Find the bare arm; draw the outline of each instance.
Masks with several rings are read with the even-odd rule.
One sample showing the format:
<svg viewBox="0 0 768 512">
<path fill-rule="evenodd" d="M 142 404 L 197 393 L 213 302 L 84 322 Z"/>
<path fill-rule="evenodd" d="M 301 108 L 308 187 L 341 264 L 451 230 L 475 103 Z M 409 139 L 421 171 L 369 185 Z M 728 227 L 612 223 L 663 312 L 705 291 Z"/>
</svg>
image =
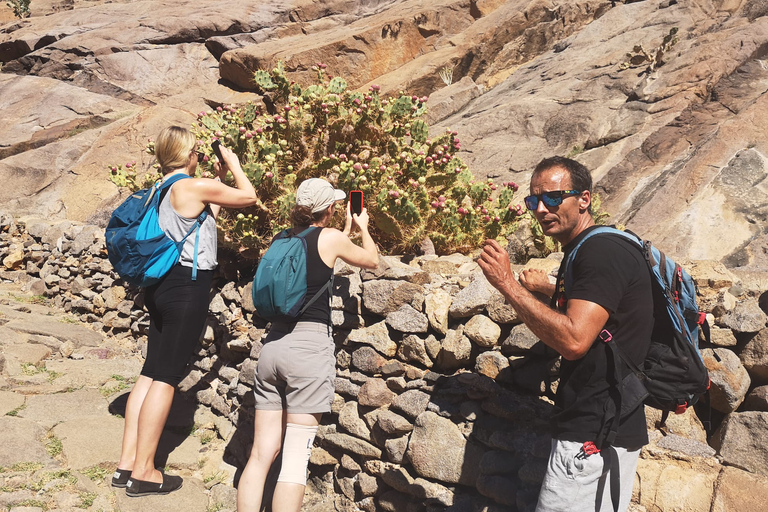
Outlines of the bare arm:
<svg viewBox="0 0 768 512">
<path fill-rule="evenodd" d="M 217 163 L 213 165 L 220 180 L 227 176 L 227 170 L 232 172 L 236 187 L 231 187 L 217 180 L 204 178 L 180 181 L 172 190 L 171 201 L 174 208 L 178 213 L 186 217 L 196 217 L 205 206 L 210 204 L 214 217 L 217 217 L 221 207 L 240 208 L 251 206 L 259 202 L 255 189 L 243 171 L 236 155 L 226 147 L 221 146 L 223 164 Z"/>
<path fill-rule="evenodd" d="M 541 341 L 555 350 L 568 360 L 577 360 L 585 355 L 602 329 L 609 316 L 609 312 L 598 304 L 583 300 L 569 300 L 566 314 L 560 313 L 548 307 L 537 299 L 514 279 L 506 251 L 494 240 L 487 240 L 478 262 L 488 281 L 502 293 L 506 299 L 515 309 L 522 320 Z"/>
<path fill-rule="evenodd" d="M 368 210 L 364 208 L 360 215 L 351 215 L 348 203 L 347 208 L 347 225 L 350 226 L 350 219 L 357 225 L 361 233 L 362 248 L 349 240 L 346 226 L 344 232 L 333 229 L 325 229 L 321 234 L 322 245 L 320 252 L 321 258 L 331 267 L 337 257 L 350 264 L 360 267 L 374 269 L 379 265 L 378 249 L 368 231 Z"/>
</svg>

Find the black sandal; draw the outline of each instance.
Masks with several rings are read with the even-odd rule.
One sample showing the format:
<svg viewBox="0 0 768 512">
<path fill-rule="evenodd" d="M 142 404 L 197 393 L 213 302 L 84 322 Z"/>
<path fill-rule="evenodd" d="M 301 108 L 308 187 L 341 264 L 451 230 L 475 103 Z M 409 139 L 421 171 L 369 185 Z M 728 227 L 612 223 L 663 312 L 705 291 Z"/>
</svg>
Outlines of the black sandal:
<svg viewBox="0 0 768 512">
<path fill-rule="evenodd" d="M 117 488 L 125 488 L 130 477 L 132 472 L 131 470 L 124 470 L 118 468 L 113 474 L 111 482 L 111 486 Z"/>
<path fill-rule="evenodd" d="M 182 487 L 183 481 L 182 477 L 163 474 L 163 483 L 158 483 L 138 480 L 133 478 L 129 479 L 126 485 L 126 495 L 130 497 L 136 497 L 152 495 L 163 495 L 168 494 Z"/>
</svg>

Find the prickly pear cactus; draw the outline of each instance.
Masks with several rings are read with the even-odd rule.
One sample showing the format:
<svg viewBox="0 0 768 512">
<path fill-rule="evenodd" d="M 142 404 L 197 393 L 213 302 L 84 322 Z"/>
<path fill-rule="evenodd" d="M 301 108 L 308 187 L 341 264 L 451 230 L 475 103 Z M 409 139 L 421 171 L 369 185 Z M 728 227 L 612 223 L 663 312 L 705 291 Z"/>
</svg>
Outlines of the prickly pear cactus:
<svg viewBox="0 0 768 512">
<path fill-rule="evenodd" d="M 330 82 L 327 88 L 327 91 L 332 94 L 340 94 L 344 92 L 347 88 L 347 82 L 340 77 L 334 77 Z"/>
<path fill-rule="evenodd" d="M 411 110 L 412 102 L 410 98 L 411 97 L 401 96 L 394 101 L 391 108 L 391 114 L 395 116 L 402 116 L 411 115 Z"/>
<path fill-rule="evenodd" d="M 502 191 L 492 180 L 478 182 L 458 155 L 461 147 L 457 132 L 449 129 L 430 137 L 428 124 L 421 118 L 429 98 L 412 96 L 402 92 L 393 97 L 383 97 L 380 85 L 371 85 L 367 91 L 351 91 L 343 78 L 329 76 L 323 63 L 316 64 L 317 78 L 313 84 L 303 85 L 288 77 L 282 62 L 272 69 L 254 72 L 254 82 L 263 93 L 269 92 L 269 103 L 249 102 L 243 105 L 223 105 L 200 113 L 193 131 L 205 155 L 197 170 L 204 178 L 213 176 L 211 141 L 216 138 L 237 154 L 245 173 L 258 192 L 258 204 L 236 214 L 224 213 L 217 219 L 228 246 L 238 251 L 263 251 L 276 233 L 288 226 L 297 183 L 309 177 L 324 177 L 343 190 L 361 190 L 370 200 L 366 205 L 370 212 L 372 234 L 384 251 L 406 253 L 429 235 L 439 253 L 474 250 L 488 237 L 501 239 L 516 229 L 517 218 L 523 214 L 523 207 L 515 202 L 516 187 L 506 183 Z M 124 167 L 112 166 L 109 171 L 115 184 L 139 186 L 132 161 Z"/>
<path fill-rule="evenodd" d="M 269 72 L 262 70 L 257 70 L 254 74 L 254 81 L 259 88 L 260 88 L 262 92 L 273 91 L 277 86 L 272 79 Z"/>
<path fill-rule="evenodd" d="M 643 65 L 647 63 L 648 65 L 643 73 L 650 73 L 664 64 L 664 56 L 678 41 L 677 33 L 679 28 L 673 27 L 663 39 L 661 44 L 657 47 L 651 50 L 646 50 L 642 44 L 633 46 L 633 53 L 627 53 L 626 56 L 628 60 L 623 62 L 619 65 L 619 69 L 622 70 Z"/>
<path fill-rule="evenodd" d="M 428 139 L 429 129 L 426 123 L 422 119 L 417 119 L 411 123 L 410 131 L 412 139 L 418 142 L 423 143 Z"/>
</svg>

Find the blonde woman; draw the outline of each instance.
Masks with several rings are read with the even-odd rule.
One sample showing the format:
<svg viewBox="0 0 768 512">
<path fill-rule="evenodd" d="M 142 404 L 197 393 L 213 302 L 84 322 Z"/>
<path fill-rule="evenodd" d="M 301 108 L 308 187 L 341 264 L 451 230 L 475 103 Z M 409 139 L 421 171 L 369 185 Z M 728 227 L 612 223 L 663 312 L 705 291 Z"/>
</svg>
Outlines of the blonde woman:
<svg viewBox="0 0 768 512">
<path fill-rule="evenodd" d="M 112 479 L 112 486 L 126 489 L 126 495 L 133 497 L 170 493 L 182 487 L 182 477 L 163 474 L 155 468 L 154 460 L 159 440 L 170 410 L 176 386 L 184 377 L 186 364 L 196 348 L 207 314 L 213 274 L 217 264 L 216 218 L 221 207 L 241 208 L 253 205 L 257 200 L 256 192 L 243 171 L 236 155 L 221 145 L 222 162 L 213 164 L 217 177 L 213 179 L 201 178 L 179 179 L 168 188 L 161 200 L 159 208 L 159 226 L 173 239 L 179 241 L 189 232 L 203 212 L 207 213 L 199 228 L 196 261 L 197 272 L 193 280 L 193 264 L 195 260 L 195 232 L 185 240 L 179 261 L 162 280 L 146 289 L 145 302 L 150 315 L 147 354 L 144 365 L 127 401 L 121 457 Z M 183 128 L 173 125 L 161 131 L 155 143 L 155 152 L 164 180 L 176 175 L 193 176 L 202 156 L 197 152 L 195 135 Z M 229 170 L 233 175 L 235 188 L 221 182 Z"/>
</svg>

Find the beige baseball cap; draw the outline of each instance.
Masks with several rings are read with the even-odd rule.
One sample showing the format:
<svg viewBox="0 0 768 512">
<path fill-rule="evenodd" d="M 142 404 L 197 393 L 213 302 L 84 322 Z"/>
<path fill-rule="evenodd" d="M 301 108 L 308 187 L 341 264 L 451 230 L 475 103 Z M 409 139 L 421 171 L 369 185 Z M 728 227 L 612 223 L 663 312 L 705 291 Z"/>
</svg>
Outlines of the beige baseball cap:
<svg viewBox="0 0 768 512">
<path fill-rule="evenodd" d="M 319 178 L 310 178 L 303 181 L 299 186 L 296 193 L 296 203 L 301 206 L 307 206 L 315 213 L 328 208 L 333 203 L 347 198 L 345 192 L 335 188 L 326 180 Z"/>
</svg>

